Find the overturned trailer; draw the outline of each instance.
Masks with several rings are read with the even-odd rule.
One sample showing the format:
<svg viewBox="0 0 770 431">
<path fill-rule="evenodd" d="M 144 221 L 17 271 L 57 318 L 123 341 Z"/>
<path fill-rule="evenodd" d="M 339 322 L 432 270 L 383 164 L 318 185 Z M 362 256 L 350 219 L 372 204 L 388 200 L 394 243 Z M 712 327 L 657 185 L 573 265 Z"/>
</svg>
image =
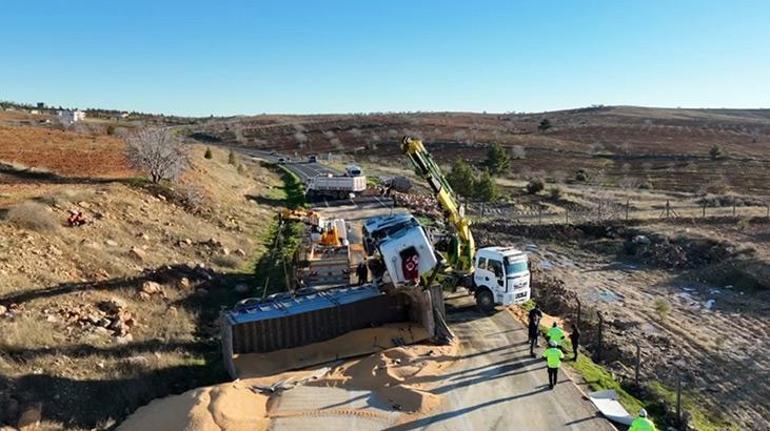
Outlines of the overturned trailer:
<svg viewBox="0 0 770 431">
<path fill-rule="evenodd" d="M 331 340 L 353 331 L 379 327 L 388 324 L 410 322 L 424 330 L 425 338 L 440 339 L 449 333 L 444 322 L 445 312 L 441 286 L 430 289 L 395 289 L 384 291 L 372 284 L 323 290 L 304 289 L 298 294 L 285 294 L 263 301 L 246 301 L 221 314 L 223 358 L 228 373 L 233 379 L 244 376 L 241 361 L 246 361 L 250 354 L 261 354 L 299 347 Z M 384 340 L 377 346 L 368 346 L 368 352 L 361 349 L 351 350 L 350 356 L 373 352 L 389 346 L 409 343 L 397 340 Z M 333 357 L 319 358 L 316 363 L 306 362 L 301 365 L 306 366 L 346 357 L 346 353 L 342 352 Z M 421 341 L 417 338 L 408 341 Z"/>
</svg>

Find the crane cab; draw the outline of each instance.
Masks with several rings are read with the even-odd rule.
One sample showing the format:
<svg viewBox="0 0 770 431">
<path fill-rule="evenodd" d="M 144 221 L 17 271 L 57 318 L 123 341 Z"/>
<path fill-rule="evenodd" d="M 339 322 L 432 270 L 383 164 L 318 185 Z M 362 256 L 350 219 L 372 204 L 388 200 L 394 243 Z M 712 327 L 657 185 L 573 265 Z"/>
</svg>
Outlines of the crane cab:
<svg viewBox="0 0 770 431">
<path fill-rule="evenodd" d="M 484 309 L 490 309 L 497 305 L 505 306 L 524 303 L 530 299 L 530 275 L 528 257 L 524 252 L 512 247 L 486 247 L 478 250 L 475 259 L 475 268 L 473 276 L 473 284 L 478 305 Z"/>
</svg>

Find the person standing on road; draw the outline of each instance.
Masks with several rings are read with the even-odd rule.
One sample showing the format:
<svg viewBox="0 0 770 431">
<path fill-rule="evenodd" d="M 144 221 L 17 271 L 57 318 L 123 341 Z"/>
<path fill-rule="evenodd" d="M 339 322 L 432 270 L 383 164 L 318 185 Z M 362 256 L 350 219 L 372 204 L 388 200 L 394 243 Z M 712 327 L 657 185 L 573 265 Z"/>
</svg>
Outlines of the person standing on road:
<svg viewBox="0 0 770 431">
<path fill-rule="evenodd" d="M 534 347 L 538 347 L 539 328 L 539 324 L 543 314 L 537 305 L 528 312 L 528 341 L 530 344 L 530 352 L 534 357 Z"/>
<path fill-rule="evenodd" d="M 564 357 L 564 353 L 558 347 L 555 341 L 551 340 L 549 343 L 550 347 L 543 352 L 543 357 L 546 357 L 549 383 L 549 388 L 553 389 L 558 381 L 558 371 L 561 365 L 561 361 Z"/>
<path fill-rule="evenodd" d="M 555 342 L 557 347 L 561 348 L 562 341 L 565 337 L 565 333 L 563 329 L 559 327 L 557 321 L 554 321 L 552 327 L 548 331 L 546 335 L 549 341 Z"/>
<path fill-rule="evenodd" d="M 574 322 L 571 326 L 569 337 L 572 345 L 573 355 L 573 361 L 577 361 L 578 353 L 578 349 L 580 342 L 580 332 L 576 324 Z"/>
<path fill-rule="evenodd" d="M 357 278 L 358 280 L 358 284 L 359 286 L 365 284 L 368 280 L 368 268 L 365 261 L 363 261 L 358 264 L 356 271 Z"/>
<path fill-rule="evenodd" d="M 639 413 L 638 417 L 633 421 L 628 431 L 656 431 L 656 428 L 654 424 L 648 417 L 646 410 L 642 408 Z"/>
</svg>

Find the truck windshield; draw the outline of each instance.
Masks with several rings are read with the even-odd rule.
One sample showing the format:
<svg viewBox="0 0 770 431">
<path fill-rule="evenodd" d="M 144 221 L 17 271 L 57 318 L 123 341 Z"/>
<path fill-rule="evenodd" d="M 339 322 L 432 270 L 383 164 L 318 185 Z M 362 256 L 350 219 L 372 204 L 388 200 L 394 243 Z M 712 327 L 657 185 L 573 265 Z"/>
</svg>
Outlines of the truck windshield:
<svg viewBox="0 0 770 431">
<path fill-rule="evenodd" d="M 506 273 L 509 275 L 525 272 L 529 269 L 526 261 L 513 262 L 513 263 L 506 261 Z"/>
</svg>

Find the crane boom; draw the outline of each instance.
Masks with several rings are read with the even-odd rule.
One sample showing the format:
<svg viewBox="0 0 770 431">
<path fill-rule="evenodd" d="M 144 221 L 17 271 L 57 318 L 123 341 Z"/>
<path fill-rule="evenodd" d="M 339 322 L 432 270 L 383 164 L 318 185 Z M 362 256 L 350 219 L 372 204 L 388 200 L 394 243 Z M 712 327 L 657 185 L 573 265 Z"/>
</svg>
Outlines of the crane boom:
<svg viewBox="0 0 770 431">
<path fill-rule="evenodd" d="M 455 229 L 447 259 L 454 270 L 462 272 L 472 272 L 475 252 L 475 243 L 470 227 L 470 219 L 466 217 L 452 189 L 440 168 L 434 161 L 420 139 L 404 136 L 402 143 L 402 151 L 410 160 L 415 169 L 416 174 L 426 180 L 436 199 L 446 215 L 448 221 Z"/>
</svg>

